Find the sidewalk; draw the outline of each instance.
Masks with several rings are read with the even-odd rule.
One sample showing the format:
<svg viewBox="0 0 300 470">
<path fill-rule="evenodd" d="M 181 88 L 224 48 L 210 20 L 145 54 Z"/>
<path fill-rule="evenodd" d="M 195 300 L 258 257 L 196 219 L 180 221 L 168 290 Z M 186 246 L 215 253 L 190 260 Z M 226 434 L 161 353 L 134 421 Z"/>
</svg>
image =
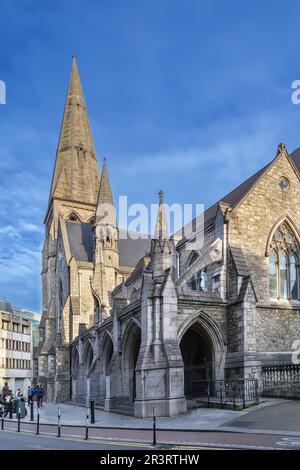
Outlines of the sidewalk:
<svg viewBox="0 0 300 470">
<path fill-rule="evenodd" d="M 300 419 L 299 422 L 299 429 L 294 425 L 289 427 L 290 417 L 289 407 L 293 407 L 293 415 L 300 406 L 300 402 L 294 402 L 278 399 L 269 399 L 257 406 L 249 408 L 243 411 L 238 411 L 214 409 L 201 408 L 193 410 L 184 415 L 171 418 L 157 418 L 157 427 L 160 429 L 189 431 L 220 431 L 249 433 L 250 434 L 259 433 L 295 435 L 300 435 Z M 60 408 L 61 418 L 61 425 L 81 426 L 85 426 L 86 422 L 86 411 L 85 407 L 71 404 L 60 404 L 46 403 L 39 410 L 40 418 L 40 422 L 46 424 L 57 424 L 58 407 Z M 152 418 L 141 419 L 96 409 L 95 412 L 95 424 L 89 424 L 89 427 L 96 427 L 128 429 L 152 429 L 153 422 Z M 26 418 L 22 421 L 26 422 L 30 421 L 30 410 L 28 407 L 28 413 Z M 36 421 L 37 409 L 35 405 L 34 410 L 34 417 Z M 282 420 L 285 412 L 286 419 Z M 282 423 L 283 429 L 279 429 Z M 281 419 L 277 419 L 279 415 Z"/>
</svg>

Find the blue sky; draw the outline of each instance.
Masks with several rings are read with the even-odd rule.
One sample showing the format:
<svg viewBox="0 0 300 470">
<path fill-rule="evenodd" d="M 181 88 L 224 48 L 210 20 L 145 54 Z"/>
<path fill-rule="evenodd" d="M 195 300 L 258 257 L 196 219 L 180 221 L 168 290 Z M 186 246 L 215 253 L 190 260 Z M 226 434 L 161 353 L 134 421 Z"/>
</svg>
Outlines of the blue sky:
<svg viewBox="0 0 300 470">
<path fill-rule="evenodd" d="M 168 202 L 212 204 L 274 157 L 278 143 L 284 141 L 290 152 L 300 145 L 300 107 L 291 103 L 291 83 L 300 77 L 299 2 L 207 0 L 53 0 L 49 1 L 1 0 L 0 21 L 0 79 L 7 83 L 7 104 L 0 107 L 0 295 L 23 307 L 39 310 L 41 305 L 40 279 L 43 224 L 71 63 L 72 54 L 76 54 L 87 103 L 98 159 L 107 158 L 115 199 L 119 194 L 128 195 L 129 202 L 155 203 L 158 190 L 163 188 Z"/>
</svg>

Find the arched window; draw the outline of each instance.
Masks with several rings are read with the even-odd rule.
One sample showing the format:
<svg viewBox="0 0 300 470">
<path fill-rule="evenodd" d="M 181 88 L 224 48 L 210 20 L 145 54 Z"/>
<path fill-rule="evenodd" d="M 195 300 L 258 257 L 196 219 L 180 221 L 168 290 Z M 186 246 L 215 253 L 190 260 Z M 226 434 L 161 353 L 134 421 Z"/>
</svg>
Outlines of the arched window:
<svg viewBox="0 0 300 470">
<path fill-rule="evenodd" d="M 292 255 L 290 259 L 290 288 L 291 298 L 294 299 L 298 299 L 299 297 L 299 289 L 298 268 L 298 260 L 296 256 L 297 255 Z"/>
<path fill-rule="evenodd" d="M 68 218 L 68 220 L 78 222 L 80 222 L 80 220 L 78 216 L 76 215 L 78 214 L 72 213 L 71 213 Z"/>
<path fill-rule="evenodd" d="M 271 242 L 269 256 L 269 292 L 270 298 L 299 299 L 299 265 L 298 261 L 299 249 L 297 241 L 291 229 L 286 223 L 282 223 L 276 230 Z"/>
<path fill-rule="evenodd" d="M 95 296 L 94 298 L 94 309 L 95 323 L 97 324 L 101 322 L 102 321 L 101 308 L 100 304 L 97 298 Z"/>
<path fill-rule="evenodd" d="M 207 290 L 207 286 L 206 271 L 205 269 L 198 271 L 198 273 L 190 280 L 188 284 L 188 288 L 193 291 L 205 291 Z"/>
<path fill-rule="evenodd" d="M 189 267 L 198 259 L 199 255 L 195 252 L 194 251 L 190 258 L 188 262 L 188 267 Z"/>
</svg>

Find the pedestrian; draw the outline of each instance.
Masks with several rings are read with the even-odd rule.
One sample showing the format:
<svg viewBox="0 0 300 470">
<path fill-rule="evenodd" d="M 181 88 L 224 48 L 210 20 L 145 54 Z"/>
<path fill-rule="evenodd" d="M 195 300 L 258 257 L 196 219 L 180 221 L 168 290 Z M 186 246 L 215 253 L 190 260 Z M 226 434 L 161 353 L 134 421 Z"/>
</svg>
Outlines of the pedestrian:
<svg viewBox="0 0 300 470">
<path fill-rule="evenodd" d="M 9 383 L 5 382 L 3 387 L 2 390 L 2 395 L 3 399 L 5 399 L 9 391 L 8 384 Z"/>
<path fill-rule="evenodd" d="M 40 385 L 40 405 L 42 408 L 43 402 L 44 390 L 41 384 Z"/>
<path fill-rule="evenodd" d="M 40 406 L 40 402 L 41 396 L 40 389 L 39 385 L 37 385 L 34 390 L 34 394 L 36 398 L 37 407 L 39 408 Z"/>
<path fill-rule="evenodd" d="M 32 386 L 29 385 L 27 389 L 27 393 L 28 407 L 33 401 L 33 390 Z"/>
<path fill-rule="evenodd" d="M 20 398 L 22 394 L 20 388 L 18 388 L 16 392 L 16 398 Z"/>
</svg>

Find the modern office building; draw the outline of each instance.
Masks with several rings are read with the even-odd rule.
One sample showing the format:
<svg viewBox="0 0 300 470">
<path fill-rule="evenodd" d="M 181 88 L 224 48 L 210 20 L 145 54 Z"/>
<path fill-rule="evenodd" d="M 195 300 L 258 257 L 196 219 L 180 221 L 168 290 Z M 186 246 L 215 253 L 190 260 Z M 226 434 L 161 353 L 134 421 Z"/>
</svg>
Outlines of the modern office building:
<svg viewBox="0 0 300 470">
<path fill-rule="evenodd" d="M 0 300 L 0 386 L 2 387 L 4 382 L 8 382 L 8 386 L 14 393 L 19 387 L 23 393 L 26 393 L 26 389 L 31 382 L 33 377 L 33 347 L 34 337 L 33 332 L 34 328 L 34 324 L 38 322 L 38 318 L 35 318 L 36 314 L 22 309 L 18 307 L 13 307 L 10 303 L 5 300 Z"/>
</svg>

